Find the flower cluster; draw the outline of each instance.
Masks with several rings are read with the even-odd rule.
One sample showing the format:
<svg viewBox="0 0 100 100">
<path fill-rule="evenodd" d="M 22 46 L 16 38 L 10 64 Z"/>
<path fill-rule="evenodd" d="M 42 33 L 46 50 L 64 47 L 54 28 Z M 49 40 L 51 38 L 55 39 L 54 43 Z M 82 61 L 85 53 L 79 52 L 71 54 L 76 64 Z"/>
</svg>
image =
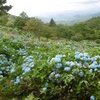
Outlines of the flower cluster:
<svg viewBox="0 0 100 100">
<path fill-rule="evenodd" d="M 27 74 L 25 73 L 30 72 L 32 67 L 34 67 L 34 63 L 33 56 L 27 56 L 29 57 L 25 57 L 24 62 L 22 65 L 23 74 Z"/>
<path fill-rule="evenodd" d="M 27 55 L 27 53 L 25 49 L 19 48 L 18 52 L 19 54 L 19 55 L 23 56 Z"/>
<path fill-rule="evenodd" d="M 53 58 L 52 58 L 50 62 L 54 62 L 53 61 L 57 63 L 61 62 L 61 60 L 63 56 L 62 54 L 59 54 L 57 55 Z"/>
<path fill-rule="evenodd" d="M 71 82 L 70 81 L 72 80 L 73 82 L 73 80 L 78 81 L 86 78 L 86 76 L 87 78 L 89 74 L 98 73 L 100 72 L 100 56 L 96 56 L 92 57 L 87 53 L 85 53 L 75 52 L 74 58 L 71 62 L 71 60 L 67 61 L 66 60 L 65 56 L 64 58 L 63 55 L 57 55 L 53 58 L 50 61 L 50 63 L 53 67 L 53 69 L 52 69 L 50 74 L 49 75 L 48 80 L 53 83 L 54 82 L 59 83 L 65 80 L 63 77 L 67 77 L 69 79 L 65 81 Z M 90 100 L 95 100 L 93 95 L 92 97 L 91 95 Z M 66 83 L 69 84 L 71 83 Z M 88 84 L 88 81 L 87 82 Z M 46 89 L 47 91 L 47 88 Z"/>
<path fill-rule="evenodd" d="M 9 53 L 11 49 L 11 48 L 6 47 L 8 46 L 3 46 L 3 50 L 7 51 L 4 53 L 6 54 L 2 54 L 1 52 L 0 57 L 0 81 L 3 81 L 5 76 L 6 77 L 7 77 L 15 73 L 15 75 L 14 78 L 12 75 L 11 79 L 10 79 L 13 84 L 17 84 L 20 83 L 21 79 L 21 77 L 27 73 L 28 72 L 30 72 L 32 67 L 34 67 L 34 63 L 33 56 L 28 56 L 28 54 L 25 49 L 20 48 L 17 50 L 15 52 L 17 51 L 17 53 L 16 54 L 12 54 L 15 53 L 13 51 L 11 55 L 10 53 L 9 55 Z M 23 72 L 22 74 L 19 70 L 19 72 L 16 73 L 15 72 L 20 69 L 21 67 Z M 21 60 L 19 62 L 19 58 L 18 58 L 19 56 Z M 17 63 L 17 59 L 19 63 L 18 65 Z M 16 59 L 16 61 L 15 61 L 12 59 Z M 13 50 L 15 50 L 14 48 Z M 18 73 L 18 77 L 17 74 Z"/>
<path fill-rule="evenodd" d="M 77 68 L 81 69 L 77 72 L 79 72 L 79 76 L 82 77 L 84 76 L 84 72 L 81 70 L 84 68 L 86 68 L 90 71 L 100 71 L 97 69 L 100 69 L 100 65 L 97 61 L 98 58 L 99 60 L 100 56 L 91 57 L 87 54 L 89 53 L 85 53 L 75 52 L 75 57 L 74 55 L 75 59 L 74 61 L 64 61 L 64 63 L 61 62 L 63 57 L 63 55 L 57 55 L 53 58 L 52 58 L 50 62 L 53 63 L 51 62 L 55 62 L 55 69 L 57 72 L 59 68 L 60 70 L 61 71 L 60 67 L 61 69 L 62 67 L 63 72 L 66 71 L 64 72 L 69 72 L 76 68 Z M 51 80 L 51 77 L 55 78 L 53 77 L 55 74 L 54 70 L 53 73 L 52 71 L 49 77 Z M 60 76 L 59 74 L 58 76 Z"/>
<path fill-rule="evenodd" d="M 4 54 L 0 54 L 0 75 L 6 76 L 5 75 L 5 74 L 12 73 L 15 71 L 15 63 L 12 62 L 12 59 L 8 59 L 8 57 Z"/>
<path fill-rule="evenodd" d="M 100 64 L 98 63 L 98 59 L 100 59 L 100 58 L 99 54 L 98 56 L 91 57 L 87 54 L 89 53 L 85 53 L 75 52 L 75 60 L 79 62 L 81 62 L 81 64 L 82 64 L 86 67 L 90 68 L 92 70 L 96 70 L 100 68 Z"/>
<path fill-rule="evenodd" d="M 57 81 L 60 77 L 60 74 L 54 71 L 50 73 L 49 78 L 51 80 L 54 82 L 56 78 Z"/>
</svg>

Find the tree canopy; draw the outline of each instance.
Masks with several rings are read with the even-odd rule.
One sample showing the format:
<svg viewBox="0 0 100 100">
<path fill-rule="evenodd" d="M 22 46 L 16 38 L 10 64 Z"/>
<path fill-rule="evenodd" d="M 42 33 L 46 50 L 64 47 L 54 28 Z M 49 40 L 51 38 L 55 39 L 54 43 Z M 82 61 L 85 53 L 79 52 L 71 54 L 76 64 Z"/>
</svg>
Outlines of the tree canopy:
<svg viewBox="0 0 100 100">
<path fill-rule="evenodd" d="M 5 5 L 7 1 L 5 0 L 0 0 L 0 15 L 6 14 L 12 7 L 11 5 Z"/>
</svg>

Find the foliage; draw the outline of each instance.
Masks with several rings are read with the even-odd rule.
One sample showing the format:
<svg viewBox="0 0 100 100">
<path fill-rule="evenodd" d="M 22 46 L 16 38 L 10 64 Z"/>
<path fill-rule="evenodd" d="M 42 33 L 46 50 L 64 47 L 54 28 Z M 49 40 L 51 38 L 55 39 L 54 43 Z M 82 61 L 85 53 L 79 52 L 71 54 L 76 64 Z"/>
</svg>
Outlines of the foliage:
<svg viewBox="0 0 100 100">
<path fill-rule="evenodd" d="M 27 20 L 21 17 L 17 17 L 14 22 L 14 27 L 18 28 L 18 29 L 22 30 L 25 25 L 26 21 Z"/>
<path fill-rule="evenodd" d="M 40 40 L 41 37 L 44 37 L 48 39 L 49 38 L 58 38 L 56 39 L 64 38 L 68 40 L 73 40 L 77 41 L 88 40 L 94 40 L 98 42 L 96 43 L 99 43 L 100 35 L 99 24 L 100 26 L 100 17 L 94 18 L 85 22 L 75 24 L 71 26 L 65 25 L 61 25 L 55 24 L 55 22 L 52 18 L 51 21 L 48 23 L 44 23 L 39 19 L 34 17 L 34 18 L 27 17 L 29 16 L 24 12 L 22 12 L 18 17 L 12 18 L 13 20 L 9 19 L 11 20 L 5 21 L 3 16 L 2 20 L 3 20 L 1 24 L 1 25 L 5 25 L 5 23 L 8 27 L 10 26 L 12 28 L 17 28 L 17 29 L 22 31 L 23 33 L 27 33 L 27 32 L 32 34 L 32 35 L 37 37 Z M 7 18 L 6 15 L 5 17 Z M 51 23 L 52 25 L 49 24 Z"/>
<path fill-rule="evenodd" d="M 54 31 L 52 27 L 51 29 L 51 27 L 47 25 L 43 25 L 43 29 L 42 30 L 43 32 L 41 36 L 47 38 L 47 40 L 52 37 L 53 37 Z"/>
<path fill-rule="evenodd" d="M 25 13 L 27 12 L 22 11 L 24 12 L 21 12 L 19 16 L 25 19 L 29 18 L 27 17 L 29 16 Z"/>
<path fill-rule="evenodd" d="M 4 15 L 0 16 L 0 25 L 6 26 L 6 25 L 8 21 L 8 16 L 7 15 Z"/>
<path fill-rule="evenodd" d="M 100 74 L 100 58 L 99 54 L 100 54 L 99 49 L 92 49 L 88 51 L 89 53 L 90 54 L 86 53 L 76 52 L 72 47 L 72 43 L 69 48 L 68 45 L 57 42 L 53 42 L 55 41 L 44 43 L 40 42 L 36 42 L 30 41 L 31 42 L 27 44 L 25 39 L 24 42 L 22 38 L 18 40 L 18 37 L 12 38 L 4 35 L 0 40 L 0 97 L 4 100 L 10 100 L 13 98 L 20 100 L 25 100 L 23 99 L 31 94 L 32 96 L 33 94 L 34 100 L 36 96 L 37 100 L 57 100 L 62 99 L 62 100 L 66 99 L 71 100 L 87 100 L 90 98 L 95 98 L 98 100 L 100 99 L 100 78 L 99 80 Z M 29 42 L 29 38 L 28 41 Z"/>
<path fill-rule="evenodd" d="M 3 23 L 4 26 L 0 26 L 0 99 L 3 100 L 9 100 L 14 99 L 23 100 L 27 97 L 28 98 L 32 98 L 35 100 L 90 100 L 100 100 L 100 47 L 99 43 L 100 37 L 99 22 L 100 18 L 94 18 L 92 23 L 92 20 L 87 21 L 87 22 L 76 24 L 72 26 L 62 25 L 52 25 L 52 28 L 49 24 L 45 24 L 40 20 L 36 18 L 29 18 L 25 12 L 22 12 L 19 16 L 15 18 L 15 20 L 10 23 L 11 27 L 8 27 L 4 25 L 7 23 Z M 35 37 L 38 37 L 38 39 L 43 38 L 43 39 L 47 38 L 48 41 L 45 42 L 36 40 Z M 53 39 L 54 36 L 54 40 L 50 40 L 51 37 Z M 18 34 L 20 30 L 21 34 Z M 69 41 L 70 39 L 75 41 Z M 81 42 L 76 42 L 76 41 L 80 41 Z M 9 34 L 7 33 L 5 32 L 9 32 Z M 59 39 L 63 38 L 63 40 Z M 96 25 L 94 24 L 97 23 Z M 95 40 L 93 41 L 90 40 Z M 79 52 L 76 51 L 81 51 Z"/>
<path fill-rule="evenodd" d="M 25 24 L 29 18 L 28 19 L 28 15 L 24 12 L 22 12 L 22 14 L 21 12 L 19 16 L 15 18 L 14 23 L 14 27 L 18 28 L 19 30 L 23 30 L 23 28 L 25 25 Z"/>
<path fill-rule="evenodd" d="M 27 32 L 35 33 L 33 34 L 38 37 L 40 39 L 41 36 L 44 31 L 43 30 L 43 22 L 40 20 L 36 18 L 31 19 L 27 20 L 27 22 L 26 22 L 24 27 L 22 28 Z"/>
<path fill-rule="evenodd" d="M 0 15 L 2 15 L 8 12 L 12 7 L 11 5 L 9 6 L 4 4 L 8 1 L 4 0 L 0 0 Z"/>
</svg>

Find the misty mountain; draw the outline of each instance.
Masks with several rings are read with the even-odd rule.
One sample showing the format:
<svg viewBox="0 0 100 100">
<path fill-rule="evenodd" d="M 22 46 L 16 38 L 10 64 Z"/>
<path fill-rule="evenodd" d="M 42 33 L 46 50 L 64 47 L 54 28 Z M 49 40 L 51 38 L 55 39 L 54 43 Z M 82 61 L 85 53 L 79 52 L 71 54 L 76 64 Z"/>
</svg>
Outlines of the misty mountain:
<svg viewBox="0 0 100 100">
<path fill-rule="evenodd" d="M 52 18 L 56 21 L 55 22 L 59 24 L 59 23 L 62 24 L 72 24 L 85 21 L 91 19 L 91 18 L 100 16 L 100 11 L 98 10 L 89 10 L 85 11 L 66 11 L 58 13 L 50 13 L 45 15 L 39 18 L 43 19 L 41 20 L 45 22 L 46 22 L 46 23 L 50 21 L 51 17 Z"/>
</svg>

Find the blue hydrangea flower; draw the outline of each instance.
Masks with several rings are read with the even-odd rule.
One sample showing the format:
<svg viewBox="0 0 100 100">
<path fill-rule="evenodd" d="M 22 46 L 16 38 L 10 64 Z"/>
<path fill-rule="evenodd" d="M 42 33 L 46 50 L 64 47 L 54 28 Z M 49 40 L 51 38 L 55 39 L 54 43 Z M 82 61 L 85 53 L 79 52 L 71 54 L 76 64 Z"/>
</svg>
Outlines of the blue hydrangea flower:
<svg viewBox="0 0 100 100">
<path fill-rule="evenodd" d="M 19 48 L 18 53 L 23 56 L 26 55 L 27 55 L 27 53 L 25 49 Z"/>
<path fill-rule="evenodd" d="M 32 67 L 30 68 L 34 67 L 34 62 L 31 62 L 29 65 L 29 67 Z"/>
<path fill-rule="evenodd" d="M 54 62 L 59 63 L 61 62 L 61 58 L 57 57 L 55 57 L 51 59 L 50 62 L 50 63 Z"/>
<path fill-rule="evenodd" d="M 66 67 L 63 69 L 67 72 L 71 70 L 71 68 L 70 67 Z"/>
<path fill-rule="evenodd" d="M 84 76 L 84 72 L 82 71 L 80 71 L 79 74 L 80 77 L 83 77 Z"/>
<path fill-rule="evenodd" d="M 76 66 L 75 65 L 75 63 L 71 61 L 70 63 L 70 67 Z"/>
<path fill-rule="evenodd" d="M 75 55 L 79 55 L 81 53 L 77 51 L 76 50 Z"/>
<path fill-rule="evenodd" d="M 93 64 L 96 65 L 98 64 L 97 61 L 93 61 Z"/>
<path fill-rule="evenodd" d="M 88 71 L 91 73 L 94 71 L 91 69 Z"/>
<path fill-rule="evenodd" d="M 53 72 L 49 75 L 52 76 L 56 75 L 55 74 L 55 72 Z"/>
<path fill-rule="evenodd" d="M 56 66 L 56 68 L 61 68 L 62 66 L 62 64 L 61 63 L 57 63 Z"/>
<path fill-rule="evenodd" d="M 95 68 L 94 71 L 97 71 L 99 69 Z"/>
<path fill-rule="evenodd" d="M 84 64 L 84 66 L 88 67 L 89 65 L 89 63 L 85 61 Z"/>
<path fill-rule="evenodd" d="M 72 67 L 76 64 L 72 61 L 68 61 L 64 64 L 69 66 Z"/>
<path fill-rule="evenodd" d="M 80 55 L 75 55 L 75 59 L 78 60 L 80 59 Z"/>
<path fill-rule="evenodd" d="M 100 64 L 96 67 L 99 68 L 100 68 Z"/>
<path fill-rule="evenodd" d="M 11 73 L 15 72 L 15 67 L 12 67 L 10 71 Z"/>
<path fill-rule="evenodd" d="M 59 54 L 54 57 L 61 58 L 64 56 L 62 54 Z"/>
<path fill-rule="evenodd" d="M 85 62 L 89 61 L 88 57 L 84 56 L 83 59 Z"/>
<path fill-rule="evenodd" d="M 89 67 L 92 69 L 93 69 L 97 68 L 97 64 L 96 66 L 93 62 Z"/>
<path fill-rule="evenodd" d="M 24 70 L 24 72 L 29 72 L 31 69 L 28 67 L 27 66 Z"/>
<path fill-rule="evenodd" d="M 55 74 L 55 78 L 59 78 L 60 76 L 60 74 Z"/>
<path fill-rule="evenodd" d="M 68 61 L 64 64 L 66 65 L 70 65 L 70 61 Z"/>
<path fill-rule="evenodd" d="M 93 58 L 92 56 L 91 61 L 96 61 L 98 59 L 94 57 Z"/>
<path fill-rule="evenodd" d="M 47 87 L 45 87 L 41 89 L 43 90 L 41 91 L 46 92 L 47 91 Z"/>
<path fill-rule="evenodd" d="M 52 79 L 56 73 L 57 72 L 53 72 L 49 75 L 49 79 L 52 80 Z"/>
<path fill-rule="evenodd" d="M 20 83 L 20 79 L 19 76 L 17 76 L 14 83 L 16 84 Z"/>
<path fill-rule="evenodd" d="M 93 96 L 90 96 L 90 100 L 95 100 L 95 96 L 91 95 Z"/>
<path fill-rule="evenodd" d="M 61 62 L 61 58 L 57 57 L 54 58 L 54 59 L 56 63 L 57 63 Z"/>
</svg>

